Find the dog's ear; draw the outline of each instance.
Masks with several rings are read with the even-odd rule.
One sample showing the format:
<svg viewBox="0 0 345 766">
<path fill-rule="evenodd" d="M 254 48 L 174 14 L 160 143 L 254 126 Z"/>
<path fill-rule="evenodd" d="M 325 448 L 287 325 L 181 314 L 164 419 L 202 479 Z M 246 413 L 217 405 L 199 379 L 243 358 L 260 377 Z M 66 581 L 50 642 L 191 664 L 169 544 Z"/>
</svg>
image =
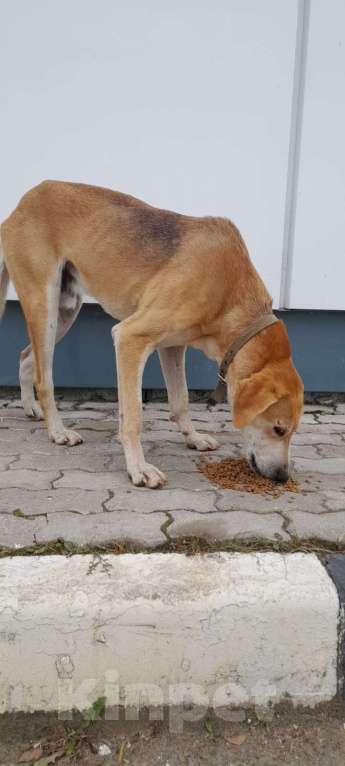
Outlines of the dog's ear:
<svg viewBox="0 0 345 766">
<path fill-rule="evenodd" d="M 243 428 L 255 419 L 254 418 L 280 399 L 283 394 L 280 390 L 281 386 L 275 382 L 273 376 L 267 371 L 261 371 L 241 380 L 235 385 L 232 402 L 233 416 L 233 423 L 236 428 Z"/>
</svg>

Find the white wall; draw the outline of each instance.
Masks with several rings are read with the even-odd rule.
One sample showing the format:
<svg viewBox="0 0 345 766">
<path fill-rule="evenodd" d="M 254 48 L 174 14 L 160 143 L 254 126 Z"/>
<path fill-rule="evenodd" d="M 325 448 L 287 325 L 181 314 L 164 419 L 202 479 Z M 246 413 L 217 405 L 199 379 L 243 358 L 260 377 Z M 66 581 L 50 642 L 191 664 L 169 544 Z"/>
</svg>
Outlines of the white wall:
<svg viewBox="0 0 345 766">
<path fill-rule="evenodd" d="M 70 179 L 105 185 L 132 193 L 160 206 L 194 214 L 221 214 L 231 217 L 241 228 L 254 260 L 277 302 L 279 294 L 297 14 L 297 0 L 144 0 L 30 0 L 3 0 L 1 7 L 2 42 L 0 47 L 1 153 L 0 219 L 8 214 L 24 191 L 44 178 Z"/>
<path fill-rule="evenodd" d="M 0 48 L 0 139 L 1 153 L 0 220 L 10 212 L 23 192 L 44 178 L 70 179 L 109 186 L 137 195 L 156 205 L 192 214 L 219 214 L 231 217 L 241 229 L 255 263 L 273 295 L 276 306 L 295 308 L 345 309 L 345 104 L 345 0 L 188 0 L 30 0 L 3 0 L 1 7 L 2 42 Z"/>
<path fill-rule="evenodd" d="M 295 241 L 293 252 L 291 292 L 289 305 L 294 308 L 345 309 L 345 67 L 345 0 L 312 0 L 310 8 L 310 18 L 303 120 L 296 216 Z"/>
</svg>

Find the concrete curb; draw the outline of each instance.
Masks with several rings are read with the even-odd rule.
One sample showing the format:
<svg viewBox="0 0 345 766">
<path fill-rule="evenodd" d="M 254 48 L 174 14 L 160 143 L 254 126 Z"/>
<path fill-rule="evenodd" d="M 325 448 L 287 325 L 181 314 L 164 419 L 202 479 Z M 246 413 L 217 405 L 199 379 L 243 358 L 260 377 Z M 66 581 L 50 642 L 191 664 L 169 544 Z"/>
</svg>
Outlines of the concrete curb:
<svg viewBox="0 0 345 766">
<path fill-rule="evenodd" d="M 327 557 L 325 564 L 327 571 L 332 579 L 337 590 L 339 602 L 338 633 L 338 691 L 340 695 L 344 696 L 345 684 L 345 554 L 332 554 Z"/>
<path fill-rule="evenodd" d="M 220 553 L 193 557 L 176 554 L 145 554 L 97 557 L 76 555 L 68 558 L 58 556 L 6 558 L 0 561 L 0 712 L 86 709 L 100 696 L 106 696 L 108 708 L 124 705 L 128 707 L 174 705 L 212 707 L 220 711 L 226 706 L 265 706 L 285 700 L 309 706 L 332 699 L 337 694 L 338 674 L 338 650 L 341 608 L 337 590 L 326 569 L 314 554 L 233 554 Z"/>
</svg>

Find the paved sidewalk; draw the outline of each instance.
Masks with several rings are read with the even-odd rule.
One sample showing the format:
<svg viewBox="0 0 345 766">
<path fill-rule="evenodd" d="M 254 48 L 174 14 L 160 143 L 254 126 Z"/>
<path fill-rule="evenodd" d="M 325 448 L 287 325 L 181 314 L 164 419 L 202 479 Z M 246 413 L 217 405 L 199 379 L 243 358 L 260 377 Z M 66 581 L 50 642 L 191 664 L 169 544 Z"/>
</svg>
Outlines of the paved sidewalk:
<svg viewBox="0 0 345 766">
<path fill-rule="evenodd" d="M 286 493 L 278 498 L 258 496 L 214 487 L 197 469 L 199 454 L 188 450 L 176 428 L 169 420 L 168 405 L 161 403 L 145 404 L 143 442 L 147 459 L 168 474 L 168 484 L 161 490 L 134 488 L 128 481 L 121 448 L 116 439 L 117 408 L 111 403 L 61 403 L 65 425 L 78 429 L 85 439 L 85 443 L 72 449 L 50 444 L 43 424 L 26 419 L 18 402 L 0 400 L 0 545 L 15 547 L 62 538 L 79 544 L 118 540 L 126 540 L 145 545 L 157 546 L 174 537 L 194 535 L 214 539 L 258 537 L 273 540 L 288 540 L 291 535 L 345 542 L 345 404 L 306 406 L 306 413 L 293 443 L 293 456 L 301 493 Z M 241 434 L 232 428 L 228 406 L 222 405 L 209 412 L 204 404 L 190 404 L 197 429 L 216 435 L 222 447 L 209 458 L 241 455 Z"/>
</svg>

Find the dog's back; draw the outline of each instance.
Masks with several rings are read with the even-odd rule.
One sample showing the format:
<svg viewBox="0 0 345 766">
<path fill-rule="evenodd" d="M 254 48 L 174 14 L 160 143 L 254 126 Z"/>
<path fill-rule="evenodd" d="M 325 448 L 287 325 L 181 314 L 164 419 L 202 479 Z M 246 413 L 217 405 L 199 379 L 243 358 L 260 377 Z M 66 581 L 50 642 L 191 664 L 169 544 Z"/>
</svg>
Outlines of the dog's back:
<svg viewBox="0 0 345 766">
<path fill-rule="evenodd" d="M 209 259 L 226 250 L 231 241 L 233 254 L 248 262 L 247 252 L 238 230 L 225 218 L 187 216 L 154 207 L 132 196 L 100 187 L 85 184 L 56 181 L 44 181 L 24 195 L 16 208 L 2 226 L 6 264 L 20 298 L 24 300 L 28 282 L 37 281 L 46 283 L 57 264 L 71 263 L 80 276 L 85 291 L 92 295 L 116 318 L 122 318 L 132 312 L 151 278 L 169 263 L 174 256 L 178 256 L 180 272 L 186 268 L 186 260 L 194 260 L 192 268 L 196 279 L 202 278 L 202 259 L 207 257 L 207 268 L 217 265 Z M 236 270 L 229 266 L 235 276 Z"/>
</svg>

